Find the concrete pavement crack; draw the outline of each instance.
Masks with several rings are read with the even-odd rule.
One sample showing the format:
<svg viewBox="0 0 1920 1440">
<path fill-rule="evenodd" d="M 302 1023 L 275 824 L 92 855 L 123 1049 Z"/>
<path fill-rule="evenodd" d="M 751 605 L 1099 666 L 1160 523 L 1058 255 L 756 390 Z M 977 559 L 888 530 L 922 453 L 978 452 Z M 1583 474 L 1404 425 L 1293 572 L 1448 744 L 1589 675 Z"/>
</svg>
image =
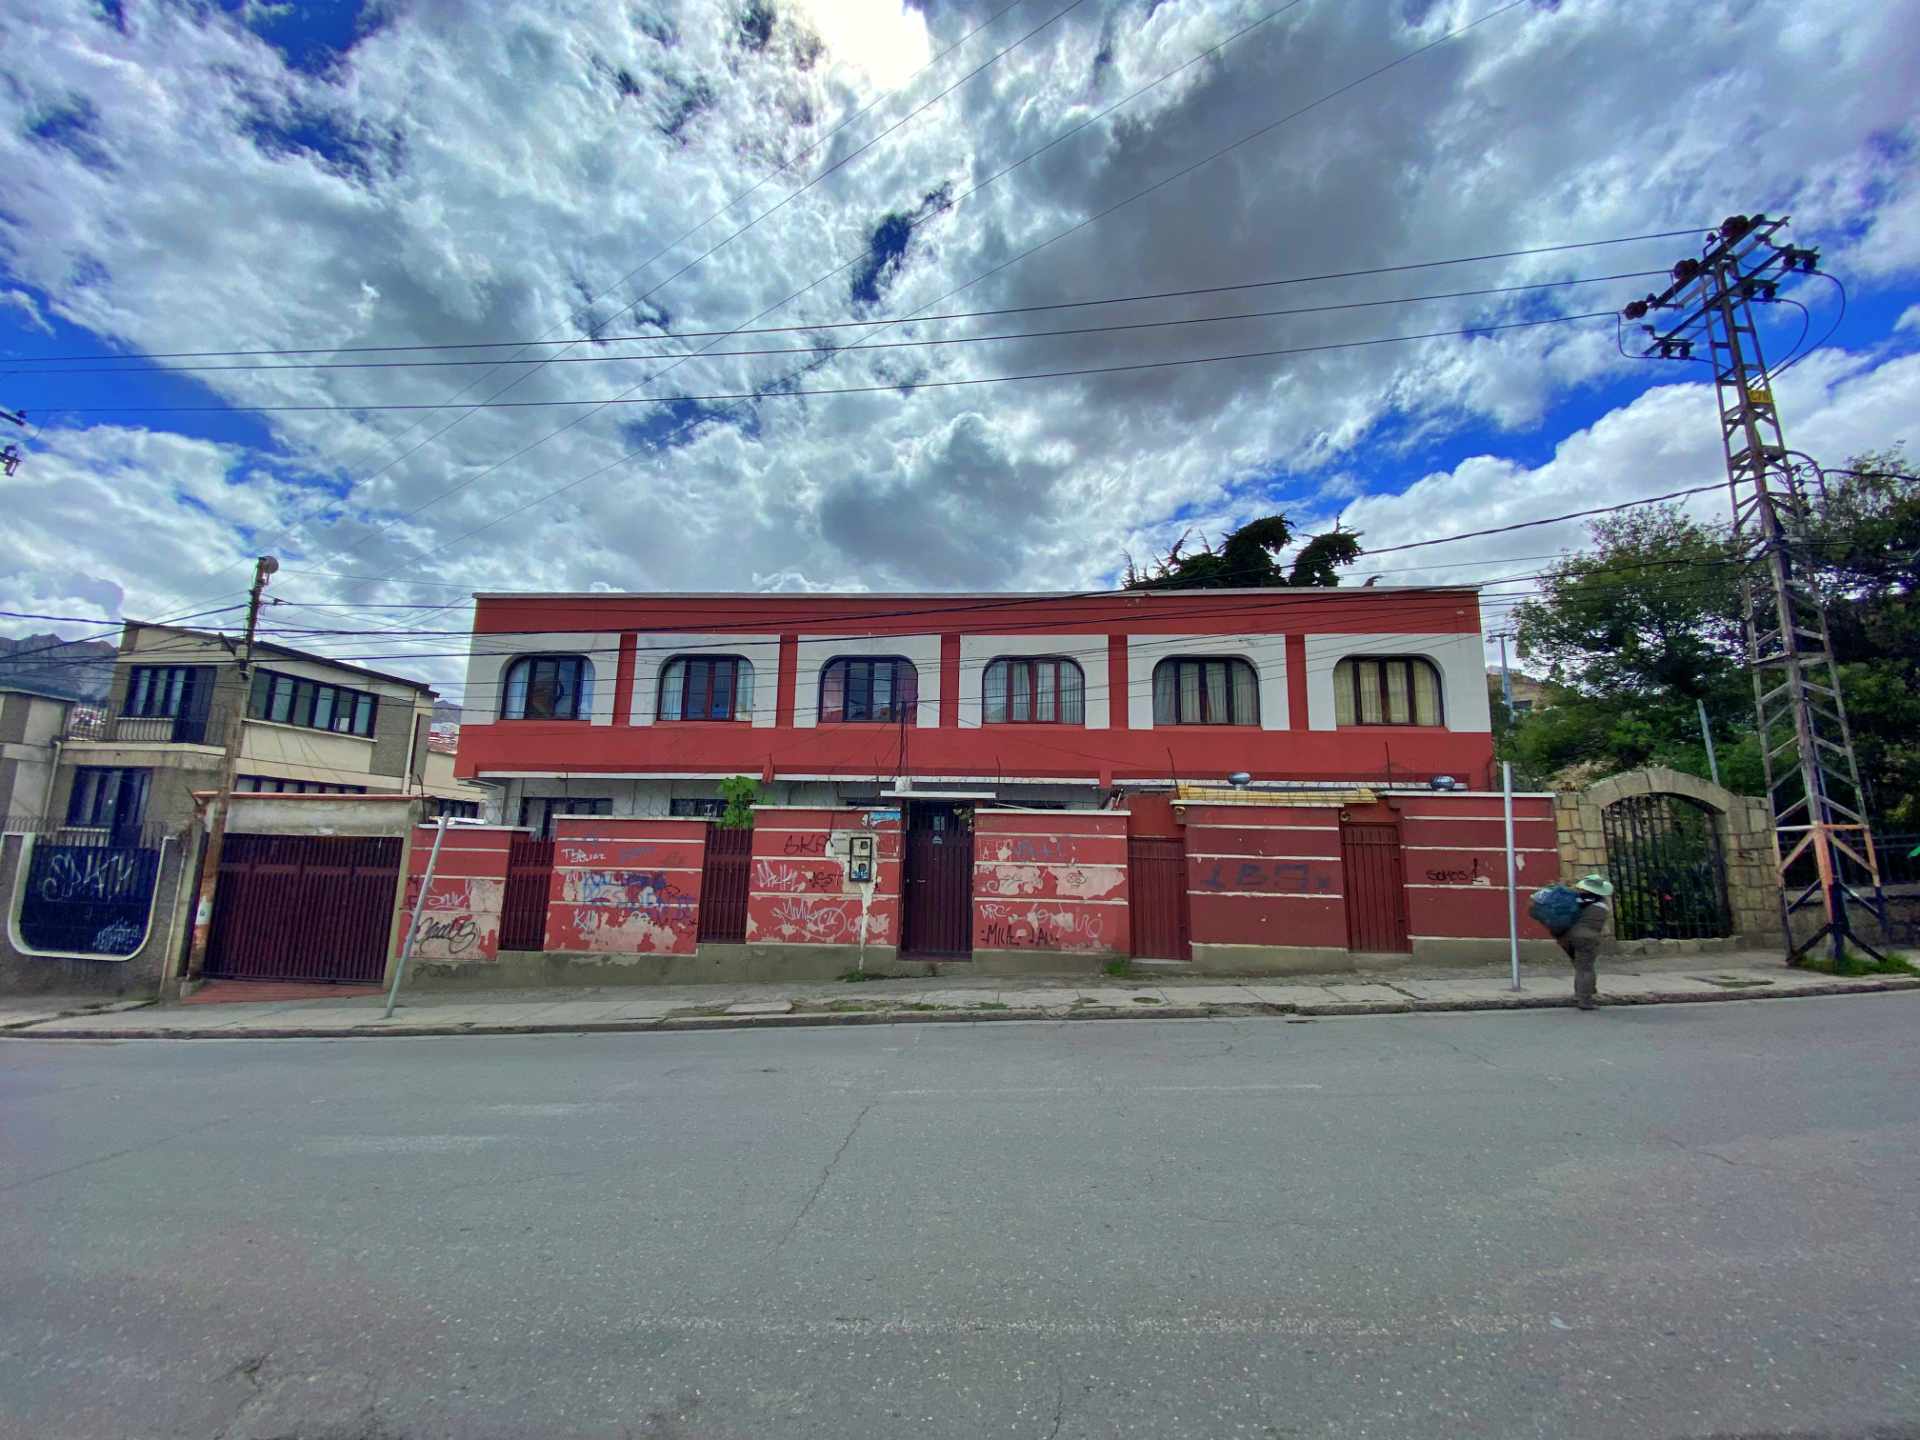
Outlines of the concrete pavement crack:
<svg viewBox="0 0 1920 1440">
<path fill-rule="evenodd" d="M 1056 1401 L 1050 1429 L 1045 1440 L 1055 1440 L 1061 1428 L 1063 1422 L 1065 1403 L 1064 1372 L 1056 1362 L 1055 1368 L 1056 1376 Z"/>
<path fill-rule="evenodd" d="M 870 1101 L 859 1112 L 800 1209 L 783 1233 L 780 1243 L 784 1245 L 790 1240 L 800 1224 L 811 1210 L 847 1149 L 864 1119 L 877 1102 Z"/>
</svg>

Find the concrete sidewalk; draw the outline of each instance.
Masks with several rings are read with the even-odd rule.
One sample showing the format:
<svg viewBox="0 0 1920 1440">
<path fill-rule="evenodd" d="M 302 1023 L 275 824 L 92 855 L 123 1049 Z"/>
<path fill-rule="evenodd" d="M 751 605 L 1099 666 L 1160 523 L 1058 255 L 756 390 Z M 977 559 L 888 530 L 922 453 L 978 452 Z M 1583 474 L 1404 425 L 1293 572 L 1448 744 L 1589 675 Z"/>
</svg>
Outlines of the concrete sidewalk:
<svg viewBox="0 0 1920 1440">
<path fill-rule="evenodd" d="M 912 1022 L 1243 1015 L 1333 1016 L 1569 1006 L 1571 973 L 1564 966 L 1527 966 L 1517 993 L 1506 972 L 1485 966 L 1468 973 L 1303 976 L 1271 981 L 1181 974 L 1173 984 L 1104 977 L 1008 980 L 997 976 L 854 982 L 608 988 L 595 990 L 408 993 L 390 1020 L 379 997 L 132 1008 L 119 1005 L 66 1014 L 54 999 L 0 1006 L 0 1036 L 36 1038 L 268 1038 L 444 1034 L 500 1034 Z M 1601 1001 L 1608 1005 L 1705 1002 L 1920 989 L 1920 977 L 1883 976 L 1843 979 L 1787 968 L 1775 957 L 1754 952 L 1678 959 L 1630 960 L 1601 972 Z"/>
</svg>

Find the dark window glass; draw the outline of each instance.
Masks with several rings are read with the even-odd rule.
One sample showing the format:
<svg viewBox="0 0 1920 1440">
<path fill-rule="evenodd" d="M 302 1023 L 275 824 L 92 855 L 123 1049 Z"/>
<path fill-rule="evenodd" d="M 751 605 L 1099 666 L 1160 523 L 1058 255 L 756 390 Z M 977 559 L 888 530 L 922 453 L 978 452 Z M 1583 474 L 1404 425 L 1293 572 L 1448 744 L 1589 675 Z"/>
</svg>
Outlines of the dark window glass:
<svg viewBox="0 0 1920 1440">
<path fill-rule="evenodd" d="M 734 656 L 677 656 L 662 667 L 656 715 L 659 720 L 749 720 L 753 706 L 753 668 L 750 662 Z"/>
<path fill-rule="evenodd" d="M 725 812 L 725 801 L 718 798 L 675 798 L 670 801 L 670 815 L 679 818 L 703 818 L 716 819 Z"/>
<path fill-rule="evenodd" d="M 591 661 L 580 655 L 536 655 L 517 658 L 507 669 L 502 716 L 506 719 L 549 720 L 575 720 L 591 718 L 594 674 Z"/>
<path fill-rule="evenodd" d="M 917 670 L 911 662 L 899 657 L 847 658 L 832 659 L 822 672 L 819 719 L 824 723 L 916 723 L 917 699 Z"/>
<path fill-rule="evenodd" d="M 999 658 L 989 663 L 983 674 L 983 723 L 1021 723 L 1084 724 L 1084 676 L 1078 663 L 1063 657 Z"/>
<path fill-rule="evenodd" d="M 123 714 L 134 717 L 182 717 L 194 712 L 200 697 L 212 683 L 213 667 L 195 666 L 136 666 L 131 669 Z"/>
<path fill-rule="evenodd" d="M 1242 658 L 1176 657 L 1159 662 L 1153 674 L 1154 725 L 1258 725 L 1259 719 L 1257 676 L 1251 664 Z"/>
<path fill-rule="evenodd" d="M 377 714 L 377 696 L 346 686 L 326 684 L 265 669 L 254 674 L 249 699 L 249 714 L 251 718 L 372 738 Z"/>
<path fill-rule="evenodd" d="M 66 821 L 70 826 L 122 830 L 138 829 L 143 819 L 151 771 L 113 767 L 76 767 Z"/>
<path fill-rule="evenodd" d="M 1372 656 L 1343 658 L 1334 669 L 1336 725 L 1393 725 L 1438 726 L 1444 723 L 1440 674 L 1431 661 L 1421 657 Z"/>
</svg>

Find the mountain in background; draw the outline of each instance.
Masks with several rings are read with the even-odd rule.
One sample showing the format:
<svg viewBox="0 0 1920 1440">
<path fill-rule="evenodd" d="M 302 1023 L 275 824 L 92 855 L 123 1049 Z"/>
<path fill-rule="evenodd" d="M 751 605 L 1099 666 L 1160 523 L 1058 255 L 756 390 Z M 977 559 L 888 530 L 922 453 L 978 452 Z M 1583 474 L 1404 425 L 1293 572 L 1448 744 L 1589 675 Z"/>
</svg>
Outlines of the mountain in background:
<svg viewBox="0 0 1920 1440">
<path fill-rule="evenodd" d="M 432 724 L 459 724 L 462 716 L 462 708 L 460 704 L 438 699 L 433 706 Z"/>
<path fill-rule="evenodd" d="M 119 645 L 111 641 L 78 641 L 62 643 L 57 635 L 49 633 L 16 638 L 0 637 L 0 686 L 16 686 L 51 695 L 97 704 L 107 700 Z"/>
</svg>

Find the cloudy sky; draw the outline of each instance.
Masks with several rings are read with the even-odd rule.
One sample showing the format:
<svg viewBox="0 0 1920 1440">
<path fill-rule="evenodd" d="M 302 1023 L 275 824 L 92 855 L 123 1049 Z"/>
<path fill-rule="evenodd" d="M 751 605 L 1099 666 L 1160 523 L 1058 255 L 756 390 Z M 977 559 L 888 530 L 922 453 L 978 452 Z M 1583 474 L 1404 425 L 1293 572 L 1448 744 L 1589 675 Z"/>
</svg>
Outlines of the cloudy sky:
<svg viewBox="0 0 1920 1440">
<path fill-rule="evenodd" d="M 1210 533 L 1279 508 L 1310 532 L 1341 520 L 1381 548 L 1715 481 L 1721 469 L 1704 369 L 1622 357 L 1612 313 L 1733 211 L 1784 213 L 1844 285 L 1807 278 L 1763 317 L 1774 357 L 1828 337 L 1778 384 L 1790 442 L 1826 460 L 1911 438 L 1920 401 L 1920 0 L 1558 0 L 979 0 L 580 0 L 511 6 L 455 0 L 47 0 L 0 14 L 0 46 L 21 57 L 0 89 L 0 405 L 29 411 L 0 529 L 0 609 L 42 615 L 164 618 L 239 601 L 254 553 L 280 556 L 279 597 L 337 609 L 275 610 L 283 627 L 460 631 L 471 589 L 1029 589 L 1098 587 L 1191 527 Z M 1532 571 L 1584 533 L 1571 523 L 1363 559 L 1353 581 L 1491 580 Z M 449 639 L 349 635 L 311 643 L 450 681 Z M 1687 235 L 1440 265 L 1430 263 L 1673 231 Z M 97 634 L 85 624 L 1 619 L 0 633 Z M 1527 585 L 1494 585 L 1496 618 Z M 1494 334 L 1395 339 L 1494 324 Z"/>
</svg>

